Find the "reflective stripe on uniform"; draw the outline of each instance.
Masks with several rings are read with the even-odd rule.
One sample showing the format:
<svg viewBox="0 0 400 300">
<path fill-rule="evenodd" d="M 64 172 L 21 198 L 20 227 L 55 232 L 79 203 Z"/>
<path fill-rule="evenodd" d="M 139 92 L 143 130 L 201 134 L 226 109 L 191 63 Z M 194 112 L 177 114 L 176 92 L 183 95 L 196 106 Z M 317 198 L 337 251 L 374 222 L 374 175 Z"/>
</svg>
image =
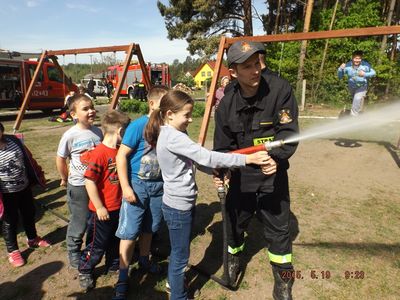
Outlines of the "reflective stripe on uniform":
<svg viewBox="0 0 400 300">
<path fill-rule="evenodd" d="M 243 251 L 244 249 L 244 242 L 241 246 L 234 248 L 233 248 L 229 246 L 228 247 L 228 253 L 233 254 L 233 255 Z"/>
<path fill-rule="evenodd" d="M 272 262 L 279 263 L 277 264 L 291 263 L 292 261 L 292 254 L 278 255 L 272 253 L 268 251 L 269 260 Z"/>
</svg>

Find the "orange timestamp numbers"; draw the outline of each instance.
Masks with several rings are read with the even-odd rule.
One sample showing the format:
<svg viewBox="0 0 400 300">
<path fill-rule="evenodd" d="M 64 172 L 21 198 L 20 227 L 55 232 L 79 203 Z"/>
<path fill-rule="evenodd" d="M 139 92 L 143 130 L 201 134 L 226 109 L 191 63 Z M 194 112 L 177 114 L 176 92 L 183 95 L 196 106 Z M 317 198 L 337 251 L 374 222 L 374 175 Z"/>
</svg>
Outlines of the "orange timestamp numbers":
<svg viewBox="0 0 400 300">
<path fill-rule="evenodd" d="M 286 271 L 282 271 L 281 275 L 282 279 L 295 279 L 299 280 L 307 278 L 315 279 L 320 279 L 329 280 L 332 276 L 332 275 L 331 271 L 327 270 L 311 270 L 307 272 L 304 272 L 300 270 L 290 270 Z M 347 270 L 343 272 L 343 275 L 345 279 L 364 279 L 365 277 L 365 272 L 363 271 L 357 270 L 351 271 Z"/>
</svg>

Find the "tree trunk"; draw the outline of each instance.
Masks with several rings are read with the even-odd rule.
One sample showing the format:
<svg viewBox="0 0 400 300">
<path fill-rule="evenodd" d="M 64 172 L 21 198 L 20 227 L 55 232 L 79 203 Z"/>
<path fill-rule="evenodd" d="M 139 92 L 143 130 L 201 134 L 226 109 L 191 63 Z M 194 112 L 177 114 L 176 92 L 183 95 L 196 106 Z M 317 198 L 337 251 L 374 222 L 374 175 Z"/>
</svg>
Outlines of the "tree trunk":
<svg viewBox="0 0 400 300">
<path fill-rule="evenodd" d="M 267 21 L 268 30 L 265 32 L 268 34 L 272 34 L 273 32 L 274 25 L 273 22 L 274 18 L 273 11 L 273 6 L 274 2 L 273 0 L 269 0 L 265 3 L 268 3 L 267 12 L 268 10 L 268 23 Z"/>
<path fill-rule="evenodd" d="M 307 47 L 307 40 L 303 40 L 301 46 L 299 62 L 298 76 L 297 79 L 296 91 L 297 95 L 299 95 L 301 87 L 302 82 L 304 77 L 304 65 Z M 303 32 L 308 32 L 311 18 L 314 0 L 308 0 L 307 7 L 306 5 L 306 10 L 304 26 Z"/>
<path fill-rule="evenodd" d="M 343 11 L 346 15 L 347 13 L 347 12 L 349 0 L 344 0 L 343 3 Z"/>
<path fill-rule="evenodd" d="M 276 13 L 275 23 L 274 30 L 274 34 L 277 34 L 278 32 L 280 16 L 281 6 L 281 0 L 278 0 L 277 8 Z"/>
<path fill-rule="evenodd" d="M 394 34 L 393 36 L 392 47 L 391 52 L 390 59 L 393 63 L 396 59 L 397 47 L 397 34 Z M 385 100 L 386 98 L 387 100 L 388 96 L 390 89 L 390 79 L 389 79 L 386 86 L 384 96 Z M 392 73 L 391 71 L 390 73 Z"/>
<path fill-rule="evenodd" d="M 329 39 L 326 39 L 325 43 L 325 47 L 323 53 L 321 64 L 319 71 L 318 78 L 313 98 L 315 98 L 315 94 L 318 91 L 320 83 L 322 79 L 323 71 L 327 53 L 328 49 Z M 332 30 L 334 22 L 336 15 L 337 8 L 339 3 L 339 0 L 336 0 L 336 1 L 332 15 L 330 24 L 329 29 L 330 30 Z"/>
<path fill-rule="evenodd" d="M 387 19 L 387 25 L 390 26 L 392 22 L 392 18 L 394 9 L 396 2 L 396 0 L 391 0 L 388 14 Z M 382 55 L 386 52 L 385 51 L 387 44 L 387 35 L 384 35 L 382 39 L 381 45 L 380 52 Z M 381 62 L 381 56 L 379 56 L 378 61 L 378 66 Z"/>
<path fill-rule="evenodd" d="M 243 12 L 244 20 L 243 18 L 244 28 L 244 35 L 247 36 L 252 36 L 253 34 L 252 15 L 252 9 L 251 0 L 243 0 Z"/>
</svg>

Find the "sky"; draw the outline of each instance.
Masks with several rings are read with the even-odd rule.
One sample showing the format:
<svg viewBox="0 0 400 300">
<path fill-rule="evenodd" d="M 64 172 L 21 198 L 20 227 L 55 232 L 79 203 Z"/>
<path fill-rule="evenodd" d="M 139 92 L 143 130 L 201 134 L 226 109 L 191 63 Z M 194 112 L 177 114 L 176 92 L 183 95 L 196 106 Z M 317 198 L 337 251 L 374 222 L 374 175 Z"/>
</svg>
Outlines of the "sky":
<svg viewBox="0 0 400 300">
<path fill-rule="evenodd" d="M 144 59 L 148 62 L 159 63 L 163 62 L 172 63 L 175 58 L 182 62 L 191 54 L 186 50 L 187 46 L 186 40 L 176 40 L 170 41 L 167 36 L 164 20 L 157 9 L 156 0 L 29 0 L 0 0 L 0 49 L 23 52 L 40 52 L 44 50 L 56 50 L 119 45 L 125 45 L 135 43 L 140 45 Z M 261 13 L 265 13 L 265 7 L 264 0 L 255 0 L 254 5 Z M 77 63 L 90 63 L 90 56 L 86 54 L 76 56 Z M 254 35 L 262 34 L 262 24 L 254 19 Z M 61 64 L 75 61 L 73 54 L 61 59 Z M 117 54 L 117 59 L 123 60 L 125 54 L 121 52 Z M 93 54 L 92 59 L 102 60 L 100 54 Z M 168 0 L 162 0 L 163 4 L 168 4 Z"/>
</svg>

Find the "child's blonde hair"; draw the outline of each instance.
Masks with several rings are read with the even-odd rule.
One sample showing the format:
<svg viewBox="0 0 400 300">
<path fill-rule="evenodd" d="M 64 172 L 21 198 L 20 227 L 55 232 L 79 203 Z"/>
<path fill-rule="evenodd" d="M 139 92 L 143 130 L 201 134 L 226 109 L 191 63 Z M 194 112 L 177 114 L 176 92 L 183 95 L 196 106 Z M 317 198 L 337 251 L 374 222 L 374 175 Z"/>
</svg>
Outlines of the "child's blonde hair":
<svg viewBox="0 0 400 300">
<path fill-rule="evenodd" d="M 160 128 L 164 123 L 166 116 L 167 111 L 171 111 L 176 114 L 179 111 L 187 104 L 194 104 L 194 100 L 187 94 L 181 91 L 177 90 L 171 90 L 161 98 L 160 105 L 159 109 L 154 110 L 151 115 L 148 123 L 146 126 L 144 136 L 146 140 L 152 147 L 156 147 L 158 137 L 160 132 Z"/>
<path fill-rule="evenodd" d="M 155 101 L 160 100 L 164 95 L 168 93 L 169 89 L 169 88 L 165 86 L 160 85 L 158 86 L 154 86 L 149 90 L 147 98 L 148 98 L 148 101 L 152 100 Z"/>
<path fill-rule="evenodd" d="M 117 132 L 120 128 L 125 129 L 128 125 L 130 121 L 130 118 L 124 113 L 117 111 L 114 110 L 106 112 L 102 119 L 101 124 L 101 125 L 104 135 L 109 134 L 113 134 Z"/>
</svg>

